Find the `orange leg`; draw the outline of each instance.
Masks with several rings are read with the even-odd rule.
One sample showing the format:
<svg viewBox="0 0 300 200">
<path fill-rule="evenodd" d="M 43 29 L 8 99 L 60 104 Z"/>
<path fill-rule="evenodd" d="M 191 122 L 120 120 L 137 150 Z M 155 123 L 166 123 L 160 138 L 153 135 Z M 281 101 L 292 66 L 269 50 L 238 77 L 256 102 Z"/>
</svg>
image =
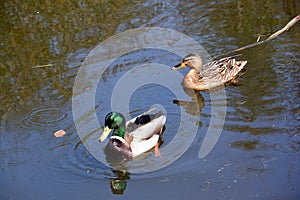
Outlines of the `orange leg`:
<svg viewBox="0 0 300 200">
<path fill-rule="evenodd" d="M 157 143 L 154 148 L 155 156 L 160 157 L 161 157 L 159 150 L 159 143 Z"/>
<path fill-rule="evenodd" d="M 233 84 L 237 84 L 239 82 L 235 77 L 229 81 L 232 83 Z"/>
</svg>

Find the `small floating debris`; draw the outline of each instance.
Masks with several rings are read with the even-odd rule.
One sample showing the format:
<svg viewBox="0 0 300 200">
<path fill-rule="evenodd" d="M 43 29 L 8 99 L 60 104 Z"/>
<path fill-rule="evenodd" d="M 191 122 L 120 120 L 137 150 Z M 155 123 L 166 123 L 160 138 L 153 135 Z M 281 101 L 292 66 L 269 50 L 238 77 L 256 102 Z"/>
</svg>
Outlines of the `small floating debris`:
<svg viewBox="0 0 300 200">
<path fill-rule="evenodd" d="M 63 130 L 59 130 L 55 132 L 54 135 L 56 137 L 61 137 L 65 135 L 67 133 Z"/>
<path fill-rule="evenodd" d="M 52 64 L 45 64 L 41 65 L 37 65 L 32 67 L 33 68 L 37 68 L 50 67 L 55 66 Z"/>
<path fill-rule="evenodd" d="M 224 168 L 225 167 L 222 167 L 216 171 L 219 172 L 223 170 Z"/>
<path fill-rule="evenodd" d="M 170 181 L 169 177 L 165 177 L 162 179 L 158 181 L 161 183 L 169 182 Z"/>
</svg>

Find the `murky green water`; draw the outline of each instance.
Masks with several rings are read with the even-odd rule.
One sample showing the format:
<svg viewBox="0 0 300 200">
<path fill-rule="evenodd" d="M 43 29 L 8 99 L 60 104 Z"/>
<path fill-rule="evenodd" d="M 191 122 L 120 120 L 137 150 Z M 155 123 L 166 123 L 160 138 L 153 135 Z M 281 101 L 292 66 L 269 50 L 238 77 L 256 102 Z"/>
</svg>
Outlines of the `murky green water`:
<svg viewBox="0 0 300 200">
<path fill-rule="evenodd" d="M 258 35 L 269 35 L 283 26 L 300 11 L 300 1 L 228 1 L 161 1 L 156 2 L 146 1 L 135 2 L 127 1 L 88 1 L 34 1 L 21 3 L 17 1 L 6 1 L 1 3 L 1 35 L 0 41 L 1 49 L 0 64 L 1 90 L 0 94 L 1 110 L 0 159 L 0 199 L 114 199 L 118 197 L 129 199 L 171 198 L 214 199 L 298 199 L 300 195 L 299 162 L 300 139 L 299 134 L 300 105 L 299 78 L 300 24 L 298 24 L 269 43 L 244 51 L 240 59 L 248 60 L 247 72 L 240 80 L 240 85 L 226 87 L 226 120 L 221 136 L 213 150 L 203 160 L 197 157 L 210 122 L 212 104 L 209 93 L 201 92 L 197 100 L 202 109 L 196 110 L 193 106 L 184 110 L 199 128 L 191 146 L 177 161 L 155 172 L 133 174 L 128 172 L 117 171 L 104 165 L 92 156 L 83 145 L 77 133 L 72 114 L 72 90 L 77 72 L 82 62 L 92 49 L 109 37 L 129 29 L 144 27 L 160 27 L 173 29 L 191 37 L 200 43 L 212 57 L 256 41 Z M 127 72 L 142 63 L 149 62 L 161 63 L 171 67 L 182 59 L 166 52 L 149 49 L 133 52 L 115 61 L 105 75 L 95 97 L 97 118 L 101 124 L 106 113 L 110 111 L 110 98 L 115 83 Z M 138 89 L 131 98 L 129 107 L 133 115 L 144 111 L 150 106 L 157 103 L 164 106 L 168 114 L 163 146 L 170 142 L 178 128 L 180 119 L 180 107 L 171 103 L 176 98 L 172 92 L 166 88 L 155 84 L 149 84 Z M 53 133 L 60 129 L 66 130 L 67 134 L 61 138 L 54 138 Z M 123 193 L 122 197 L 112 193 Z M 91 131 L 90 135 L 100 134 Z M 181 70 L 184 75 L 188 70 Z"/>
</svg>

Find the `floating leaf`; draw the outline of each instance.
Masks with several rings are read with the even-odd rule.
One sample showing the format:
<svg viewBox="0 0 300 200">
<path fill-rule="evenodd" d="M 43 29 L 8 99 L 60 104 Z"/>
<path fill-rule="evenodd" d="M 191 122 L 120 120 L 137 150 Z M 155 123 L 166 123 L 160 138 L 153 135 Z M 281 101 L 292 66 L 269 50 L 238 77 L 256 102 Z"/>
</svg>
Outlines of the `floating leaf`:
<svg viewBox="0 0 300 200">
<path fill-rule="evenodd" d="M 67 133 L 63 130 L 59 130 L 55 132 L 54 135 L 56 137 L 61 137 L 65 135 Z"/>
</svg>

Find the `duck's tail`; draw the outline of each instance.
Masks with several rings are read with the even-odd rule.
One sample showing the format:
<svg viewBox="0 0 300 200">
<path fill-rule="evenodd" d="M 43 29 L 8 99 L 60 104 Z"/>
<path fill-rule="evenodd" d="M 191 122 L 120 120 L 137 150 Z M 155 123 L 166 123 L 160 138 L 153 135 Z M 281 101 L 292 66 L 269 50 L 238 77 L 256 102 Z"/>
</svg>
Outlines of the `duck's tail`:
<svg viewBox="0 0 300 200">
<path fill-rule="evenodd" d="M 247 63 L 247 61 L 238 61 L 236 60 L 236 56 L 230 56 L 232 57 L 228 57 L 218 60 L 219 69 L 219 73 L 223 76 L 223 80 L 226 82 L 236 78 L 240 75 L 239 74 L 243 68 L 244 68 Z"/>
</svg>

